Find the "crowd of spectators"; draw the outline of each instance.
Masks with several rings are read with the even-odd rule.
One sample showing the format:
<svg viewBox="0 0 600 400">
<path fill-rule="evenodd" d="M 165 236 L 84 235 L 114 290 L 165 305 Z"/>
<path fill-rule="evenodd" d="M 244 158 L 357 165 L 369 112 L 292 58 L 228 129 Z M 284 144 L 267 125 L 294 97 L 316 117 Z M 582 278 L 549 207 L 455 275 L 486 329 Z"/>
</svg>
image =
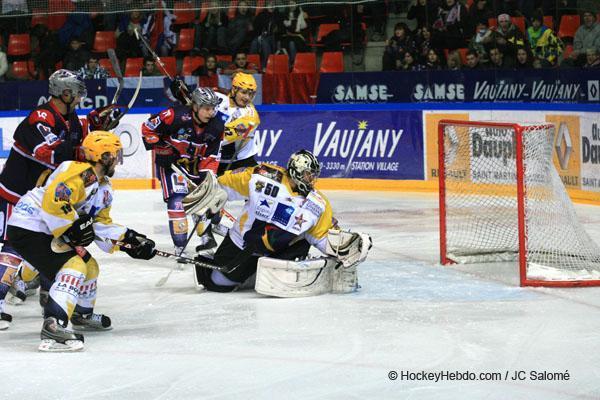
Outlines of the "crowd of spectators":
<svg viewBox="0 0 600 400">
<path fill-rule="evenodd" d="M 203 63 L 194 67 L 191 73 L 211 82 L 218 73 L 230 74 L 240 70 L 248 72 L 264 72 L 270 54 L 287 54 L 291 69 L 297 53 L 311 51 L 361 50 L 367 42 L 367 29 L 372 40 L 385 40 L 386 16 L 400 2 L 393 0 L 360 4 L 298 4 L 293 0 L 278 1 L 276 6 L 274 0 L 188 0 L 193 18 L 184 21 L 174 8 L 174 0 L 127 0 L 120 2 L 101 1 L 105 11 L 117 6 L 123 9 L 108 13 L 88 12 L 96 4 L 89 0 L 58 0 L 73 7 L 72 11 L 87 11 L 67 13 L 61 26 L 49 27 L 41 14 L 30 15 L 32 4 L 46 4 L 54 0 L 0 0 L 4 18 L 0 18 L 0 79 L 44 79 L 60 66 L 76 71 L 84 78 L 102 78 L 111 74 L 102 65 L 107 53 L 94 51 L 94 39 L 98 32 L 114 32 L 116 54 L 123 68 L 127 59 L 144 59 L 140 67 L 143 76 L 162 75 L 147 50 L 136 37 L 136 31 L 144 35 L 161 57 L 177 57 L 180 67 L 185 56 L 203 56 Z M 383 70 L 420 70 L 498 68 L 547 68 L 559 66 L 597 68 L 600 49 L 600 29 L 595 10 L 583 11 L 580 25 L 572 39 L 557 34 L 562 15 L 576 15 L 579 10 L 574 0 L 415 0 L 406 10 L 414 30 L 404 23 L 395 24 L 392 38 L 387 39 L 382 62 Z M 31 51 L 23 55 L 7 55 L 6 48 L 11 34 L 29 34 Z M 11 66 L 14 61 L 29 61 L 26 74 L 13 75 Z M 335 22 L 338 27 L 317 40 L 319 25 Z M 190 47 L 182 51 L 180 42 L 183 30 L 193 31 Z M 258 55 L 254 62 L 249 62 L 248 55 Z M 225 54 L 232 61 L 222 61 Z M 545 16 L 553 16 L 549 24 Z"/>
<path fill-rule="evenodd" d="M 393 36 L 387 40 L 382 62 L 383 70 L 399 70 L 478 69 L 487 68 L 504 69 L 572 67 L 597 68 L 600 49 L 600 23 L 596 20 L 599 10 L 585 10 L 581 17 L 581 23 L 572 37 L 559 35 L 557 31 L 561 26 L 562 16 L 578 15 L 575 2 L 571 0 L 546 1 L 488 0 L 472 0 L 464 4 L 456 0 L 415 0 L 408 9 L 407 18 L 416 22 L 416 28 L 413 32 L 405 23 L 395 24 Z"/>
</svg>

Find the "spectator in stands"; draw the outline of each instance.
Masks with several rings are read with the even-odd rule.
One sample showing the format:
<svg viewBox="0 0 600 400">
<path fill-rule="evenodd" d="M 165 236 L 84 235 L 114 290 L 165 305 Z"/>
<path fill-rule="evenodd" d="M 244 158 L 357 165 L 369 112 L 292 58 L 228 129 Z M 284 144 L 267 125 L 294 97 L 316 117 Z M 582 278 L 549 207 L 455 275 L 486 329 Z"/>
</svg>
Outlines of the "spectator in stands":
<svg viewBox="0 0 600 400">
<path fill-rule="evenodd" d="M 26 0 L 11 0 L 9 1 L 5 0 L 0 2 L 1 6 L 0 27 L 0 42 L 8 43 L 9 34 L 27 33 L 30 26 L 30 17 L 23 15 L 29 13 L 27 2 Z"/>
<path fill-rule="evenodd" d="M 573 51 L 569 57 L 577 66 L 585 64 L 586 53 L 587 49 L 595 49 L 600 52 L 600 24 L 596 20 L 596 16 L 592 10 L 588 10 L 583 13 L 583 23 L 576 31 L 573 44 Z"/>
<path fill-rule="evenodd" d="M 173 52 L 176 46 L 177 40 L 177 36 L 176 32 L 172 29 L 174 21 L 177 17 L 171 13 L 165 13 L 163 20 L 163 30 L 159 37 L 157 46 L 160 56 L 170 56 Z"/>
<path fill-rule="evenodd" d="M 447 57 L 446 64 L 447 69 L 457 71 L 455 70 L 460 70 L 462 66 L 462 62 L 460 54 L 461 53 L 457 50 L 450 50 Z"/>
<path fill-rule="evenodd" d="M 411 51 L 415 48 L 415 44 L 411 37 L 409 27 L 404 23 L 396 23 L 394 30 L 394 34 L 388 41 L 384 51 L 382 62 L 383 69 L 384 71 L 388 70 L 397 69 L 404 58 L 404 53 L 407 51 Z M 426 58 L 426 52 L 422 60 Z"/>
<path fill-rule="evenodd" d="M 119 59 L 123 60 L 127 58 L 131 58 L 142 57 L 143 53 L 138 40 L 135 34 L 135 29 L 139 26 L 134 23 L 130 22 L 127 27 L 126 31 L 118 36 L 116 43 L 116 54 Z"/>
<path fill-rule="evenodd" d="M 490 62 L 490 68 L 497 69 L 509 69 L 514 66 L 514 62 L 506 57 L 502 51 L 499 47 L 493 47 L 489 50 Z"/>
<path fill-rule="evenodd" d="M 261 63 L 265 69 L 267 60 L 269 55 L 277 52 L 277 45 L 279 38 L 284 33 L 283 17 L 279 11 L 275 9 L 273 0 L 267 0 L 264 10 L 259 13 L 254 20 L 253 28 L 256 36 L 251 42 L 250 49 L 250 54 L 260 54 L 261 58 Z"/>
<path fill-rule="evenodd" d="M 499 48 L 503 56 L 504 62 L 514 62 L 516 55 L 516 50 L 518 46 L 525 46 L 526 41 L 522 32 L 511 21 L 509 14 L 500 14 L 498 17 L 498 27 L 493 32 L 493 46 Z"/>
<path fill-rule="evenodd" d="M 5 77 L 8 70 L 7 54 L 6 53 L 4 48 L 1 44 L 0 47 L 0 82 L 4 82 L 5 81 Z"/>
<path fill-rule="evenodd" d="M 542 0 L 543 15 L 548 15 L 553 16 L 555 26 L 551 27 L 556 31 L 563 15 L 573 15 L 578 13 L 577 4 L 577 0 Z"/>
<path fill-rule="evenodd" d="M 146 77 L 157 76 L 162 76 L 161 72 L 157 70 L 156 64 L 153 58 L 151 57 L 148 57 L 144 58 L 144 63 L 141 72 L 142 72 L 142 76 Z"/>
<path fill-rule="evenodd" d="M 93 25 L 89 14 L 85 13 L 69 13 L 65 24 L 59 29 L 58 34 L 61 45 L 65 46 L 69 43 L 71 38 L 75 37 L 79 39 L 84 43 L 93 43 L 94 35 Z M 82 3 L 76 3 L 77 8 L 83 8 Z"/>
<path fill-rule="evenodd" d="M 419 71 L 424 70 L 424 66 L 419 63 L 418 62 L 415 56 L 415 54 L 413 50 L 408 50 L 404 53 L 404 57 L 400 66 L 400 69 L 406 71 Z"/>
<path fill-rule="evenodd" d="M 493 31 L 489 29 L 487 20 L 482 20 L 477 24 L 476 33 L 471 40 L 468 48 L 471 50 L 476 52 L 478 56 L 478 61 L 483 64 L 487 64 L 489 60 L 487 48 L 492 45 L 494 38 Z"/>
<path fill-rule="evenodd" d="M 365 37 L 365 33 L 361 26 L 360 19 L 356 17 L 361 11 L 362 5 L 353 4 L 355 5 L 348 5 L 339 12 L 340 17 L 338 20 L 338 24 L 340 25 L 340 29 L 331 32 L 323 38 L 323 42 L 325 51 L 341 51 L 344 44 L 349 43 L 353 52 L 359 52 L 362 50 Z"/>
<path fill-rule="evenodd" d="M 420 28 L 431 26 L 437 16 L 438 5 L 436 0 L 415 0 L 408 10 L 407 19 L 411 20 L 416 19 L 417 25 L 417 29 L 422 29 Z"/>
<path fill-rule="evenodd" d="M 472 32 L 476 32 L 478 28 L 478 24 L 485 21 L 486 27 L 488 24 L 488 20 L 495 16 L 491 6 L 491 0 L 476 0 L 469 9 L 468 15 L 469 23 L 469 36 Z"/>
<path fill-rule="evenodd" d="M 285 33 L 281 38 L 282 46 L 287 52 L 289 56 L 290 67 L 293 65 L 295 58 L 297 52 L 306 52 L 308 49 L 307 45 L 308 35 L 308 15 L 301 7 L 297 5 L 295 1 L 290 1 L 286 10 L 287 16 L 283 21 L 283 24 L 285 28 Z"/>
<path fill-rule="evenodd" d="M 122 34 L 127 32 L 132 23 L 134 28 L 141 30 L 141 28 L 144 23 L 145 19 L 142 13 L 137 10 L 133 10 L 128 14 L 121 17 L 119 24 L 115 32 L 117 38 Z"/>
<path fill-rule="evenodd" d="M 438 54 L 436 50 L 432 49 L 430 49 L 427 56 L 427 59 L 424 65 L 425 69 L 430 70 L 441 70 L 443 69 L 441 59 L 439 54 Z"/>
<path fill-rule="evenodd" d="M 596 69 L 600 68 L 600 60 L 599 51 L 596 49 L 591 48 L 586 50 L 586 64 L 583 65 L 583 68 L 591 68 Z"/>
<path fill-rule="evenodd" d="M 242 0 L 238 3 L 235 17 L 228 22 L 227 29 L 226 40 L 229 54 L 236 54 L 243 45 L 252 29 L 252 17 L 249 11 L 247 1 Z"/>
<path fill-rule="evenodd" d="M 56 70 L 55 65 L 63 59 L 64 51 L 59 42 L 58 35 L 55 33 L 50 31 L 46 25 L 37 25 L 31 30 L 32 42 L 37 42 L 36 51 L 32 52 L 32 56 L 36 69 L 40 75 L 41 78 L 46 79 Z"/>
<path fill-rule="evenodd" d="M 533 57 L 530 53 L 527 47 L 521 46 L 517 48 L 516 61 L 515 65 L 516 69 L 531 69 L 533 66 Z"/>
<path fill-rule="evenodd" d="M 432 48 L 431 43 L 431 31 L 428 27 L 423 27 L 417 31 L 415 38 L 414 45 L 415 43 L 416 52 L 419 56 L 419 60 L 423 61 L 425 60 L 430 49 Z"/>
<path fill-rule="evenodd" d="M 466 60 L 465 69 L 468 70 L 478 70 L 483 69 L 483 67 L 481 63 L 477 52 L 473 50 L 468 50 L 466 54 Z"/>
<path fill-rule="evenodd" d="M 454 49 L 458 48 L 465 47 L 465 40 L 468 27 L 468 20 L 466 8 L 461 3 L 456 0 L 447 0 L 438 8 L 438 17 L 433 26 L 435 47 L 440 48 Z"/>
<path fill-rule="evenodd" d="M 205 64 L 200 66 L 193 71 L 191 75 L 198 76 L 212 76 L 218 74 L 217 62 L 215 56 L 211 54 L 207 55 L 205 60 Z"/>
<path fill-rule="evenodd" d="M 239 52 L 235 54 L 233 62 L 226 67 L 222 72 L 224 74 L 231 75 L 238 72 L 242 72 L 250 74 L 254 74 L 259 73 L 259 68 L 253 63 L 248 62 L 247 56 L 245 52 Z"/>
<path fill-rule="evenodd" d="M 82 68 L 90 57 L 90 52 L 83 47 L 83 43 L 78 37 L 74 37 L 70 39 L 68 52 L 64 55 L 63 62 L 63 67 L 71 71 L 76 71 Z"/>
<path fill-rule="evenodd" d="M 531 25 L 527 30 L 527 35 L 530 47 L 532 50 L 533 56 L 539 59 L 544 67 L 548 67 L 556 65 L 558 58 L 562 55 L 564 48 L 562 41 L 555 35 L 552 29 L 543 25 L 543 15 L 540 13 L 536 13 L 531 20 Z"/>
<path fill-rule="evenodd" d="M 97 56 L 91 55 L 88 59 L 87 63 L 76 73 L 83 79 L 101 79 L 108 78 L 109 75 L 105 68 L 99 65 L 99 60 Z"/>
<path fill-rule="evenodd" d="M 226 38 L 228 21 L 226 10 L 220 7 L 216 1 L 211 1 L 207 15 L 200 25 L 195 26 L 200 29 L 200 44 L 202 45 L 203 53 L 212 52 L 217 52 L 217 54 L 225 53 L 228 51 L 226 42 Z M 198 42 L 195 46 L 199 46 Z"/>
</svg>

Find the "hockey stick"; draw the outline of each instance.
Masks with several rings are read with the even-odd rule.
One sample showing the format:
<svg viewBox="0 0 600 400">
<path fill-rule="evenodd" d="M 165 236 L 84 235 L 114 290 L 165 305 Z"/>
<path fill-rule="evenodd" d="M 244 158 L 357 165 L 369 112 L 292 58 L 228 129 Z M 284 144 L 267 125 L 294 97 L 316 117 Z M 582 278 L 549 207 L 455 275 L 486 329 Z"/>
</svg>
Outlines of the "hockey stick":
<svg viewBox="0 0 600 400">
<path fill-rule="evenodd" d="M 111 130 L 115 128 L 118 124 L 121 118 L 132 108 L 136 101 L 140 91 L 142 83 L 142 72 L 140 72 L 137 85 L 133 95 L 128 104 L 126 108 L 113 120 L 106 126 L 105 130 Z M 114 97 L 113 100 L 114 102 Z"/>
<path fill-rule="evenodd" d="M 110 48 L 111 49 L 107 49 L 107 54 L 116 76 L 118 80 L 118 84 L 117 89 L 113 98 L 111 104 L 116 104 L 121 93 L 124 85 L 124 80 L 120 65 L 118 60 L 114 49 Z"/>
<path fill-rule="evenodd" d="M 179 255 L 156 249 L 154 255 L 166 258 L 173 258 L 184 261 L 184 263 L 188 264 L 192 264 L 199 267 L 217 270 L 226 272 L 227 270 L 217 265 L 211 263 L 195 260 L 191 258 L 186 257 L 182 257 Z M 129 249 L 133 249 L 134 247 L 133 245 L 118 241 L 114 243 L 114 244 L 122 248 Z M 159 286 L 158 284 L 155 286 Z"/>
</svg>

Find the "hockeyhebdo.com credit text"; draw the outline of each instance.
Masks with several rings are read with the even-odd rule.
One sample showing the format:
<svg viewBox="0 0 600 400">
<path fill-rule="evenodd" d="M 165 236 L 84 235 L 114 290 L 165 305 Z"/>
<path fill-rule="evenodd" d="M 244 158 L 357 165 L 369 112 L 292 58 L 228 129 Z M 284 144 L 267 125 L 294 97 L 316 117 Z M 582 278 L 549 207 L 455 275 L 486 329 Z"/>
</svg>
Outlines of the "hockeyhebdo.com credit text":
<svg viewBox="0 0 600 400">
<path fill-rule="evenodd" d="M 392 381 L 422 381 L 433 382 L 456 381 L 569 381 L 571 377 L 568 370 L 561 372 L 540 371 L 532 370 L 509 370 L 494 372 L 451 371 L 424 371 L 390 370 L 388 373 L 388 379 Z"/>
</svg>

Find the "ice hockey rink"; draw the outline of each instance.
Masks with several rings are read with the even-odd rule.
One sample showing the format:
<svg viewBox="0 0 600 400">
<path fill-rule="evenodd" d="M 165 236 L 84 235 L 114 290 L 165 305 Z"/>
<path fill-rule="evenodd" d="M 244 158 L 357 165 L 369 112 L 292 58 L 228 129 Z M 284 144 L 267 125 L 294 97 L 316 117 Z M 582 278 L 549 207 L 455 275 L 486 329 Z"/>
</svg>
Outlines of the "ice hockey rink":
<svg viewBox="0 0 600 400">
<path fill-rule="evenodd" d="M 474 273 L 438 265 L 438 206 L 435 194 L 326 191 L 342 226 L 370 233 L 375 243 L 369 258 L 359 268 L 360 291 L 352 294 L 293 299 L 268 298 L 247 290 L 228 294 L 201 292 L 195 288 L 190 267 L 174 272 L 164 287 L 154 286 L 173 266 L 172 260 L 156 258 L 148 262 L 133 260 L 124 254 L 106 255 L 92 245 L 91 250 L 99 259 L 101 270 L 96 311 L 111 316 L 115 328 L 110 332 L 86 333 L 85 352 L 68 354 L 37 353 L 42 319 L 36 297 L 17 307 L 9 305 L 7 311 L 15 316 L 11 329 L 0 333 L 3 372 L 2 399 L 440 399 L 600 399 L 600 288 L 551 289 L 518 287 L 516 273 Z M 159 248 L 171 250 L 165 208 L 157 191 L 116 191 L 113 218 L 156 240 Z M 600 238 L 600 208 L 578 204 L 579 217 L 594 239 Z M 428 373 L 457 373 L 477 378 L 472 380 L 413 380 L 407 378 L 428 378 Z M 531 380 L 543 373 L 562 373 L 569 380 Z"/>
</svg>

